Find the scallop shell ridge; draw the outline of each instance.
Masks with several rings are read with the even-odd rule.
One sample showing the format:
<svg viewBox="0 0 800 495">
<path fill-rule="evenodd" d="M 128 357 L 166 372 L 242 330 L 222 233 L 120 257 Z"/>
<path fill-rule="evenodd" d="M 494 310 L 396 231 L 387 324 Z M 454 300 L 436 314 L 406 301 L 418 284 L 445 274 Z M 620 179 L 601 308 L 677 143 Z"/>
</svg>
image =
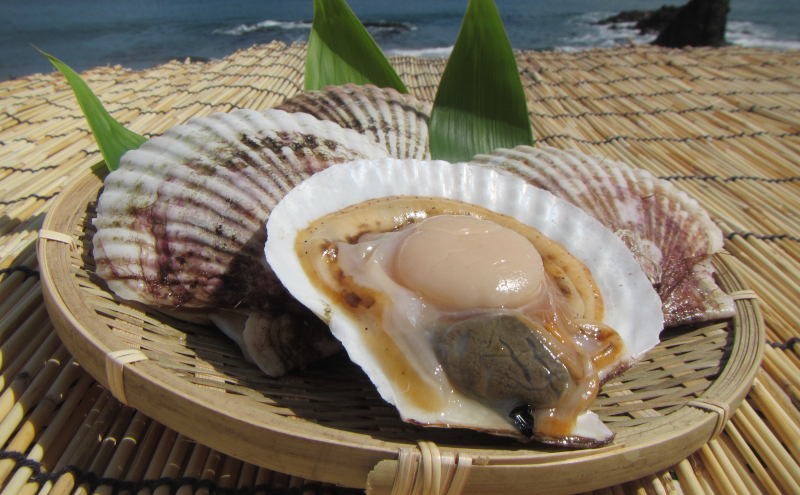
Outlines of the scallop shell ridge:
<svg viewBox="0 0 800 495">
<path fill-rule="evenodd" d="M 263 247 L 266 241 L 264 226 L 272 209 L 288 191 L 313 174 L 333 163 L 363 158 L 385 157 L 388 153 L 357 133 L 303 114 L 292 115 L 275 109 L 264 113 L 245 110 L 188 120 L 186 124 L 172 127 L 163 136 L 151 138 L 139 149 L 124 154 L 119 169 L 107 175 L 103 192 L 98 201 L 94 253 L 98 273 L 118 296 L 146 303 L 175 307 L 234 307 L 240 304 L 262 305 L 271 298 L 289 299 L 263 258 Z"/>
<path fill-rule="evenodd" d="M 409 94 L 402 94 L 391 88 L 378 88 L 373 85 L 360 85 L 349 84 L 341 86 L 329 86 L 317 91 L 305 92 L 285 101 L 276 108 L 290 112 L 300 112 L 309 114 L 319 119 L 335 122 L 345 128 L 353 129 L 367 136 L 375 143 L 385 147 L 391 157 L 398 158 L 430 159 L 428 125 L 431 105 L 416 98 Z"/>
<path fill-rule="evenodd" d="M 713 222 L 706 211 L 693 199 L 667 181 L 655 177 L 649 172 L 596 155 L 587 155 L 577 151 L 520 146 L 511 150 L 499 149 L 488 155 L 478 155 L 471 162 L 505 171 L 578 206 L 612 230 L 625 242 L 660 295 L 666 326 L 733 316 L 733 300 L 717 286 L 714 280 L 710 256 L 723 248 L 722 232 Z"/>
</svg>

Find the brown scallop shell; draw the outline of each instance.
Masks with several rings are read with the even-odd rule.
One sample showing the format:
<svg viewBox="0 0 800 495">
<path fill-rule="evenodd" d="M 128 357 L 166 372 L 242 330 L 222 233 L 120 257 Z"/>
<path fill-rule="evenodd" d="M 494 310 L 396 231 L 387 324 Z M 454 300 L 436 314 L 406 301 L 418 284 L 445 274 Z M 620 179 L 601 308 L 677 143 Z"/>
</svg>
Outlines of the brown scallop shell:
<svg viewBox="0 0 800 495">
<path fill-rule="evenodd" d="M 317 91 L 305 92 L 285 101 L 275 108 L 289 112 L 298 112 L 310 114 L 318 119 L 332 121 L 345 128 L 352 129 L 370 138 L 371 141 L 384 147 L 392 157 L 401 159 L 410 158 L 426 160 L 430 158 L 428 127 L 431 105 L 408 94 L 402 94 L 391 88 L 380 89 L 373 85 L 362 86 L 351 84 L 340 86 L 329 86 Z"/>
<path fill-rule="evenodd" d="M 284 298 L 285 291 L 264 259 L 263 250 L 266 240 L 265 226 L 271 210 L 286 193 L 314 173 L 332 164 L 356 159 L 386 157 L 386 152 L 357 133 L 303 114 L 289 114 L 275 109 L 262 113 L 246 109 L 226 114 L 219 113 L 170 128 L 163 136 L 153 138 L 123 156 L 119 169 L 106 176 L 103 192 L 98 200 L 94 252 L 98 275 L 107 281 L 110 288 L 123 298 L 170 307 L 233 308 L 242 305 L 268 305 L 277 297 Z"/>
<path fill-rule="evenodd" d="M 546 190 L 578 206 L 615 232 L 630 249 L 660 296 L 666 325 L 671 326 L 733 316 L 733 300 L 716 285 L 709 256 L 723 249 L 722 233 L 700 205 L 666 180 L 659 179 L 648 172 L 595 155 L 586 155 L 577 151 L 519 146 L 511 150 L 499 149 L 488 155 L 477 155 L 471 163 L 492 167 L 522 178 L 535 186 Z"/>
<path fill-rule="evenodd" d="M 242 346 L 243 352 L 267 374 L 281 374 L 337 351 L 340 346 L 321 322 L 288 294 L 264 259 L 265 225 L 272 209 L 287 192 L 313 174 L 335 163 L 357 159 L 388 157 L 386 151 L 358 133 L 308 115 L 272 110 L 263 113 L 247 110 L 189 120 L 124 155 L 118 169 L 107 176 L 97 207 L 96 233 L 93 239 L 96 271 L 119 297 L 188 312 L 194 307 Z"/>
</svg>

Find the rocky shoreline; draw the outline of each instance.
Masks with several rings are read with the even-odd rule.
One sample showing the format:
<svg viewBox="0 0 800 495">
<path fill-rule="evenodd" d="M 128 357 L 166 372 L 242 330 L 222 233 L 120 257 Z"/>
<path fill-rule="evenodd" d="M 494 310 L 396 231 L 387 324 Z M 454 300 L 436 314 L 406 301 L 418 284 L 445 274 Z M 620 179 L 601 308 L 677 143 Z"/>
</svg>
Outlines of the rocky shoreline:
<svg viewBox="0 0 800 495">
<path fill-rule="evenodd" d="M 625 11 L 617 15 L 602 20 L 596 23 L 602 25 L 612 25 L 635 22 L 635 28 L 640 30 L 640 34 L 650 34 L 659 33 L 653 44 L 660 46 L 675 48 L 705 46 L 720 47 L 728 44 L 725 40 L 725 31 L 729 6 L 729 0 L 692 0 L 684 6 L 665 6 L 653 11 L 643 11 L 639 10 Z"/>
</svg>

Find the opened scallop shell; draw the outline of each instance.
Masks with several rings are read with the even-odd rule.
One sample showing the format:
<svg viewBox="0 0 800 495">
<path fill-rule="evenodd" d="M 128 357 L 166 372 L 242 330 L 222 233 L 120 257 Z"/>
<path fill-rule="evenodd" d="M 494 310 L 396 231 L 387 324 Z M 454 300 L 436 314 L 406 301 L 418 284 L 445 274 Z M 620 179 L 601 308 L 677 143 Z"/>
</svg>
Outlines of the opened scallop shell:
<svg viewBox="0 0 800 495">
<path fill-rule="evenodd" d="M 511 150 L 499 149 L 488 155 L 478 155 L 471 162 L 507 172 L 578 206 L 617 234 L 630 249 L 661 297 L 666 326 L 733 316 L 733 300 L 717 286 L 714 280 L 710 256 L 722 249 L 722 233 L 699 204 L 667 181 L 657 178 L 648 172 L 595 155 L 586 155 L 576 151 L 520 146 Z"/>
<path fill-rule="evenodd" d="M 189 120 L 124 155 L 117 170 L 108 175 L 97 206 L 96 233 L 93 240 L 97 274 L 107 281 L 109 288 L 122 298 L 170 308 L 203 308 L 207 316 L 240 345 L 246 354 L 268 374 L 281 374 L 292 368 L 323 357 L 339 348 L 321 323 L 288 295 L 264 259 L 265 225 L 271 210 L 286 193 L 308 177 L 334 163 L 387 156 L 385 150 L 354 131 L 304 115 L 272 110 L 262 113 L 246 110 Z M 275 363 L 268 356 L 278 354 L 281 359 Z"/>
<path fill-rule="evenodd" d="M 628 352 L 617 364 L 617 368 L 625 367 L 655 345 L 663 325 L 659 299 L 630 252 L 618 237 L 578 208 L 516 178 L 487 168 L 436 161 L 382 159 L 369 161 L 365 160 L 337 165 L 317 174 L 296 188 L 275 208 L 268 224 L 267 260 L 292 295 L 329 323 L 333 334 L 342 341 L 351 359 L 365 370 L 384 399 L 395 405 L 404 420 L 424 425 L 465 427 L 507 435 L 519 434 L 504 417 L 465 398 L 462 405 L 431 414 L 404 400 L 404 393 L 396 389 L 390 376 L 384 373 L 378 359 L 362 341 L 363 325 L 349 313 L 338 309 L 336 303 L 307 276 L 295 251 L 295 242 L 298 232 L 320 217 L 367 200 L 391 196 L 421 196 L 450 198 L 477 205 L 514 218 L 537 229 L 549 238 L 560 243 L 589 268 L 602 293 L 606 309 L 603 322 L 615 329 L 625 342 Z M 559 443 L 568 443 L 576 439 L 605 442 L 613 436 L 594 413 L 583 412 L 568 440 Z"/>
<path fill-rule="evenodd" d="M 305 92 L 285 101 L 276 108 L 290 112 L 300 112 L 309 114 L 321 120 L 326 120 L 334 122 L 345 128 L 352 129 L 370 138 L 371 141 L 384 147 L 391 157 L 403 159 L 407 158 L 430 159 L 428 127 L 431 105 L 408 94 L 402 94 L 391 88 L 378 88 L 373 85 L 362 85 L 347 84 L 342 86 L 330 86 L 318 91 Z"/>
</svg>

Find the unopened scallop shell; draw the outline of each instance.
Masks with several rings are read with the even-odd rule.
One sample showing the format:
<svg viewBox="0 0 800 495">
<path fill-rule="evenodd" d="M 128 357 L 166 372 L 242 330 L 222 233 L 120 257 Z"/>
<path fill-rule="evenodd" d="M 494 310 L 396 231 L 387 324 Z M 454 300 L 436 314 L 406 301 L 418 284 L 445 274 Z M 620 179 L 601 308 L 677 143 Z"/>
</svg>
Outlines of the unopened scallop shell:
<svg viewBox="0 0 800 495">
<path fill-rule="evenodd" d="M 334 163 L 363 158 L 387 157 L 385 150 L 354 131 L 305 115 L 273 110 L 261 113 L 245 109 L 226 114 L 219 113 L 170 128 L 163 136 L 150 139 L 142 147 L 124 154 L 119 169 L 106 176 L 104 190 L 98 201 L 94 247 L 97 274 L 106 280 L 110 289 L 122 298 L 175 309 L 196 308 L 241 346 L 245 358 L 270 375 L 280 375 L 342 349 L 320 321 L 288 295 L 264 259 L 265 225 L 271 210 L 287 192 L 308 177 Z"/>
<path fill-rule="evenodd" d="M 172 307 L 233 308 L 242 305 L 269 305 L 276 298 L 286 298 L 284 290 L 263 259 L 263 247 L 266 241 L 265 225 L 271 210 L 287 192 L 313 174 L 333 163 L 388 156 L 385 151 L 354 131 L 304 115 L 272 110 L 262 113 L 246 110 L 189 120 L 186 124 L 170 128 L 163 136 L 150 139 L 138 149 L 124 154 L 119 169 L 107 175 L 103 192 L 98 201 L 94 253 L 98 273 L 115 293 L 126 299 Z"/>
<path fill-rule="evenodd" d="M 483 167 L 435 161 L 381 159 L 363 160 L 337 165 L 317 174 L 296 188 L 275 208 L 268 224 L 267 260 L 292 295 L 329 323 L 333 334 L 342 341 L 351 359 L 365 370 L 384 399 L 395 405 L 404 420 L 424 425 L 465 427 L 509 435 L 519 434 L 503 418 L 481 406 L 474 410 L 467 399 L 444 412 L 432 414 L 403 401 L 404 391 L 395 390 L 391 377 L 383 372 L 378 358 L 362 340 L 364 326 L 349 313 L 342 311 L 305 273 L 294 247 L 298 232 L 322 216 L 371 199 L 393 196 L 420 196 L 449 198 L 476 205 L 513 217 L 563 245 L 590 270 L 601 291 L 605 306 L 603 322 L 616 330 L 625 343 L 628 353 L 619 364 L 624 368 L 655 345 L 663 325 L 659 299 L 631 253 L 614 233 L 576 207 L 517 178 Z M 610 432 L 593 413 L 583 412 L 569 438 L 608 441 Z"/>
<path fill-rule="evenodd" d="M 393 158 L 403 158 L 430 159 L 428 128 L 431 105 L 419 100 L 408 94 L 402 94 L 391 88 L 380 89 L 373 85 L 361 85 L 348 84 L 341 86 L 329 86 L 321 90 L 302 93 L 284 102 L 276 108 L 290 112 L 300 112 L 312 115 L 321 120 L 328 120 L 368 136 L 373 142 L 382 145 Z"/>
<path fill-rule="evenodd" d="M 657 178 L 648 172 L 595 155 L 586 155 L 574 150 L 563 151 L 553 148 L 536 148 L 520 146 L 511 150 L 499 149 L 488 155 L 478 155 L 471 162 L 507 172 L 578 206 L 612 230 L 625 242 L 660 295 L 666 326 L 733 316 L 733 300 L 719 288 L 713 279 L 714 270 L 709 259 L 711 255 L 721 250 L 723 243 L 722 233 L 699 204 L 667 181 Z"/>
</svg>

